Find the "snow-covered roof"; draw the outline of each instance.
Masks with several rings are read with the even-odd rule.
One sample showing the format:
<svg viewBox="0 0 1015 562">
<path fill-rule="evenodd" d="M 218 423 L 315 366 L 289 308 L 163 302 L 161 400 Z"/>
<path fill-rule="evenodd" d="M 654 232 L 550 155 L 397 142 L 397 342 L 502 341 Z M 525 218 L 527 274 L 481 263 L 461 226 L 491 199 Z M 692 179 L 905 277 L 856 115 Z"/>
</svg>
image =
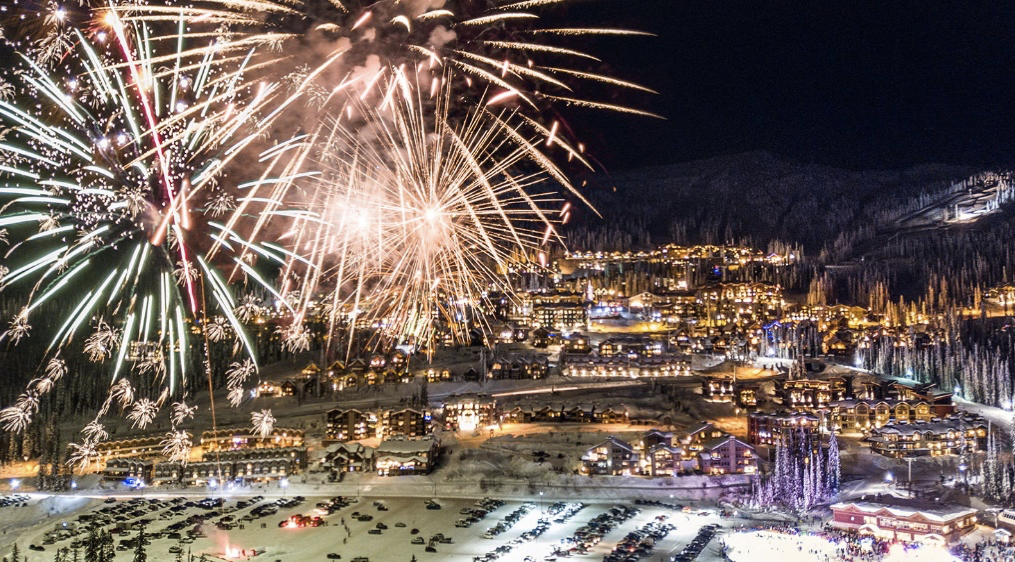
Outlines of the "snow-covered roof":
<svg viewBox="0 0 1015 562">
<path fill-rule="evenodd" d="M 962 420 L 954 417 L 950 417 L 930 422 L 918 421 L 915 423 L 903 423 L 893 422 L 873 431 L 874 436 L 880 433 L 892 433 L 902 435 L 912 435 L 916 433 L 922 433 L 943 434 L 949 431 L 961 431 L 981 427 L 986 427 L 986 422 Z"/>
<path fill-rule="evenodd" d="M 753 449 L 753 447 L 730 434 L 726 434 L 716 438 L 712 439 L 703 443 L 701 446 L 703 451 L 710 451 L 723 445 L 731 440 L 736 441 L 743 446 Z"/>
<path fill-rule="evenodd" d="M 845 510 L 851 507 L 864 513 L 877 514 L 881 512 L 886 512 L 896 517 L 912 517 L 917 515 L 932 521 L 945 523 L 969 515 L 975 514 L 977 510 L 970 508 L 937 506 L 933 505 L 922 506 L 908 502 L 902 503 L 897 503 L 900 498 L 892 498 L 893 504 L 880 504 L 866 501 L 854 502 L 840 502 L 830 506 L 832 510 Z"/>
<path fill-rule="evenodd" d="M 435 444 L 433 440 L 429 439 L 411 440 L 386 440 L 381 442 L 377 449 L 377 453 L 378 457 L 387 454 L 408 454 L 429 452 L 431 448 Z"/>
</svg>

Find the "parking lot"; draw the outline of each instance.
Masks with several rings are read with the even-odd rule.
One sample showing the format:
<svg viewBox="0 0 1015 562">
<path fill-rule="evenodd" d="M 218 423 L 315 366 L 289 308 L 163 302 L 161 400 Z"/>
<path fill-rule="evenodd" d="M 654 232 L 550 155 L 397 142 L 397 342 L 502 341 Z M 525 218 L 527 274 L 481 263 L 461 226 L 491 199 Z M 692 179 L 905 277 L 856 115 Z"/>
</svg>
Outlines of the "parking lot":
<svg viewBox="0 0 1015 562">
<path fill-rule="evenodd" d="M 248 496 L 219 499 L 180 496 L 91 501 L 86 508 L 47 523 L 40 523 L 21 536 L 35 547 L 49 552 L 76 544 L 83 552 L 90 528 L 112 531 L 118 559 L 130 560 L 137 528 L 143 522 L 151 541 L 147 548 L 151 560 L 175 559 L 176 550 L 218 558 L 296 562 L 333 559 L 352 560 L 360 556 L 376 562 L 403 560 L 479 560 L 544 561 L 571 555 L 580 559 L 622 561 L 669 559 L 681 553 L 709 524 L 722 524 L 715 513 L 684 512 L 675 506 L 601 502 L 594 503 L 508 500 L 438 499 L 436 505 L 417 498 L 394 498 L 272 497 Z M 715 559 L 707 544 L 698 560 Z"/>
</svg>

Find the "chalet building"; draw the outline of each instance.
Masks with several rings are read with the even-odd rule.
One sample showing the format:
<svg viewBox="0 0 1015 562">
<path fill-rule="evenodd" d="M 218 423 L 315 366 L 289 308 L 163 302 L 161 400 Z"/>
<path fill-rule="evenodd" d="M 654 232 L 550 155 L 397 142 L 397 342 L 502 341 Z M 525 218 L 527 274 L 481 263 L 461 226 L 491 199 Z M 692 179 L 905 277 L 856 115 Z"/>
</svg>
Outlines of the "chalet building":
<svg viewBox="0 0 1015 562">
<path fill-rule="evenodd" d="M 638 469 L 638 455 L 630 444 L 611 436 L 607 440 L 587 450 L 581 457 L 583 473 L 593 475 L 615 475 L 635 473 Z"/>
<path fill-rule="evenodd" d="M 636 359 L 639 357 L 651 357 L 661 355 L 666 351 L 664 342 L 647 337 L 641 336 L 618 336 L 609 338 L 600 343 L 598 350 L 599 356 L 603 357 L 622 356 L 632 359 Z"/>
<path fill-rule="evenodd" d="M 346 472 L 365 473 L 374 471 L 374 459 L 375 449 L 358 443 L 336 443 L 327 447 L 325 456 L 321 461 L 321 468 L 338 473 Z"/>
<path fill-rule="evenodd" d="M 439 443 L 431 437 L 415 440 L 407 439 L 390 439 L 381 442 L 374 454 L 374 465 L 378 474 L 382 476 L 393 476 L 419 474 L 427 474 L 435 468 L 440 449 Z"/>
<path fill-rule="evenodd" d="M 501 415 L 501 419 L 502 423 L 520 424 L 533 423 L 533 409 L 520 406 L 515 406 Z"/>
<path fill-rule="evenodd" d="M 153 483 L 153 463 L 148 460 L 144 460 L 125 458 L 113 458 L 106 462 L 105 466 L 101 474 L 104 480 L 117 481 L 123 481 L 127 479 L 135 479 L 147 483 Z"/>
<path fill-rule="evenodd" d="M 1001 305 L 1006 306 L 1015 303 L 1015 285 L 1009 283 L 989 288 L 985 295 L 985 298 L 996 301 Z"/>
<path fill-rule="evenodd" d="M 543 328 L 538 328 L 532 332 L 532 345 L 536 348 L 546 348 L 552 345 L 556 345 L 560 343 L 560 334 L 545 327 Z"/>
<path fill-rule="evenodd" d="M 243 461 L 237 460 L 231 463 L 233 471 L 234 478 L 252 481 L 269 481 L 287 477 L 299 472 L 298 459 L 286 456 L 278 456 L 275 457 L 251 458 Z M 303 459 L 305 460 L 305 453 Z"/>
<path fill-rule="evenodd" d="M 591 353 L 592 349 L 588 336 L 578 333 L 574 333 L 563 339 L 562 348 L 564 352 L 572 354 L 586 354 Z"/>
<path fill-rule="evenodd" d="M 753 323 L 757 320 L 765 320 L 780 315 L 783 305 L 782 290 L 778 286 L 761 283 L 721 283 L 700 288 L 696 294 L 697 305 L 702 308 L 705 322 L 708 326 L 721 327 L 729 325 L 739 325 L 743 326 Z"/>
<path fill-rule="evenodd" d="M 734 389 L 735 403 L 741 408 L 746 408 L 748 409 L 757 407 L 758 403 L 758 388 L 751 386 L 743 386 Z"/>
<path fill-rule="evenodd" d="M 672 445 L 673 440 L 673 436 L 672 432 L 665 432 L 654 428 L 645 432 L 637 443 L 637 447 L 639 450 L 646 451 L 657 445 Z"/>
<path fill-rule="evenodd" d="M 843 400 L 834 402 L 829 405 L 829 418 L 832 428 L 839 431 L 848 432 L 867 431 L 873 428 L 879 428 L 893 421 L 904 422 L 928 422 L 933 420 L 936 416 L 933 406 L 927 402 L 914 400 L 903 401 L 897 400 Z"/>
<path fill-rule="evenodd" d="M 697 454 L 699 468 L 702 473 L 711 475 L 732 474 L 753 474 L 757 472 L 757 452 L 751 445 L 731 435 L 726 434 L 700 444 L 700 449 Z"/>
<path fill-rule="evenodd" d="M 546 356 L 520 356 L 511 358 L 504 356 L 496 357 L 491 363 L 486 376 L 491 379 L 538 379 L 543 378 L 548 374 L 549 364 Z"/>
<path fill-rule="evenodd" d="M 933 544 L 950 545 L 957 543 L 963 535 L 975 528 L 977 520 L 975 509 L 958 506 L 949 506 L 921 501 L 890 497 L 874 501 L 865 500 L 841 502 L 831 505 L 833 515 L 829 525 L 836 528 L 873 536 L 881 539 L 908 542 L 928 542 Z"/>
<path fill-rule="evenodd" d="M 682 447 L 664 444 L 657 444 L 646 450 L 644 454 L 640 456 L 640 468 L 642 474 L 655 477 L 667 477 L 692 473 L 697 470 L 697 462 L 693 460 L 687 460 Z"/>
<path fill-rule="evenodd" d="M 794 410 L 825 408 L 832 402 L 846 399 L 846 381 L 838 377 L 824 379 L 798 379 L 784 381 L 776 387 L 784 407 Z"/>
<path fill-rule="evenodd" d="M 291 474 L 306 469 L 308 456 L 306 447 L 243 449 L 229 451 L 213 452 L 205 452 L 202 456 L 202 462 L 228 462 L 234 464 L 236 477 L 250 476 L 253 467 L 266 465 L 265 461 L 271 461 L 270 464 L 287 464 L 287 472 Z"/>
<path fill-rule="evenodd" d="M 856 330 L 845 328 L 840 329 L 828 332 L 822 341 L 822 349 L 825 354 L 832 355 L 838 357 L 849 357 L 856 353 L 858 342 L 862 337 L 862 333 Z"/>
<path fill-rule="evenodd" d="M 666 353 L 664 354 L 638 358 L 635 363 L 637 377 L 644 377 L 691 376 L 691 359 L 690 355 L 679 353 L 676 354 Z"/>
<path fill-rule="evenodd" d="M 806 412 L 795 412 L 793 413 L 752 413 L 748 415 L 748 430 L 747 441 L 754 446 L 764 445 L 769 446 L 774 446 L 780 443 L 790 443 L 796 441 L 801 430 L 806 434 L 813 437 L 820 436 L 822 419 L 817 416 Z"/>
<path fill-rule="evenodd" d="M 152 479 L 153 485 L 158 486 L 168 484 L 176 484 L 180 483 L 183 475 L 185 465 L 178 462 L 162 462 L 154 465 L 153 470 Z"/>
<path fill-rule="evenodd" d="M 568 358 L 563 370 L 564 376 L 583 377 L 637 377 L 637 369 L 628 359 L 621 357 L 602 357 L 589 356 L 578 358 Z"/>
<path fill-rule="evenodd" d="M 626 356 L 618 355 L 604 357 L 594 356 L 589 356 L 577 358 L 569 358 L 563 370 L 564 376 L 585 377 L 626 377 L 624 378 L 685 376 L 690 375 L 691 360 L 689 356 L 681 354 L 665 354 L 659 356 L 630 358 Z"/>
<path fill-rule="evenodd" d="M 298 391 L 298 387 L 295 381 L 289 380 L 285 380 L 278 385 L 277 392 L 277 397 L 290 397 L 296 395 Z"/>
<path fill-rule="evenodd" d="M 702 377 L 702 394 L 705 400 L 713 402 L 728 403 L 734 401 L 734 391 L 735 385 L 734 380 L 730 377 Z"/>
<path fill-rule="evenodd" d="M 453 395 L 445 398 L 443 402 L 443 412 L 445 429 L 452 430 L 472 431 L 479 428 L 497 424 L 499 420 L 499 414 L 496 400 L 487 394 L 469 393 L 471 394 Z"/>
<path fill-rule="evenodd" d="M 580 293 L 555 293 L 546 294 L 542 293 L 532 293 L 531 298 L 531 323 L 534 328 L 545 327 L 549 329 L 564 330 L 586 329 L 588 324 L 588 310 L 584 303 L 584 296 Z"/>
<path fill-rule="evenodd" d="M 396 410 L 389 409 L 370 411 L 333 409 L 326 413 L 326 431 L 324 441 L 330 443 L 352 441 L 370 438 L 385 438 L 398 434 L 414 437 L 425 435 L 431 432 L 431 414 L 424 409 L 404 408 Z"/>
<path fill-rule="evenodd" d="M 210 430 L 202 433 L 200 444 L 205 451 L 220 451 L 240 449 L 268 448 L 304 447 L 304 431 L 300 429 L 291 429 L 275 427 L 270 435 L 265 437 L 252 433 L 249 428 Z"/>
<path fill-rule="evenodd" d="M 644 292 L 633 296 L 628 299 L 628 306 L 632 309 L 639 309 L 644 313 L 668 322 L 676 322 L 697 317 L 700 309 L 695 293 L 691 291 L 657 291 L 655 292 Z"/>
<path fill-rule="evenodd" d="M 416 377 L 425 377 L 427 381 L 431 383 L 440 382 L 444 382 L 452 380 L 452 374 L 450 370 L 446 369 L 435 369 L 432 368 L 422 371 L 416 374 Z"/>
<path fill-rule="evenodd" d="M 593 403 L 578 403 L 572 404 L 558 403 L 556 404 L 545 404 L 533 407 L 516 406 L 501 415 L 501 423 L 588 423 L 621 424 L 629 423 L 629 413 L 624 405 L 605 405 Z"/>
<path fill-rule="evenodd" d="M 219 486 L 223 483 L 234 480 L 259 481 L 270 481 L 291 476 L 306 468 L 307 452 L 302 446 L 293 448 L 262 449 L 249 449 L 204 453 L 202 461 L 183 464 L 172 462 L 159 463 L 153 466 L 152 479 L 156 485 L 173 484 Z"/>
<path fill-rule="evenodd" d="M 162 457 L 163 444 L 161 436 L 153 436 L 149 437 L 141 437 L 101 442 L 95 446 L 98 458 L 106 461 L 118 458 L 143 459 L 156 459 Z"/>
<path fill-rule="evenodd" d="M 629 414 L 625 406 L 605 406 L 594 410 L 590 413 L 593 423 L 616 424 L 630 423 Z"/>
<path fill-rule="evenodd" d="M 967 454 L 985 450 L 987 438 L 987 424 L 982 418 L 953 416 L 948 418 L 914 422 L 893 422 L 872 430 L 870 435 L 865 439 L 870 445 L 872 451 L 886 456 L 898 458 Z"/>
<path fill-rule="evenodd" d="M 405 408 L 398 410 L 384 410 L 379 415 L 378 438 L 387 438 L 397 435 L 403 435 L 409 437 L 420 437 L 430 433 L 431 425 L 431 414 L 423 409 Z"/>
<path fill-rule="evenodd" d="M 279 391 L 278 386 L 274 381 L 262 380 L 256 388 L 256 393 L 258 397 L 275 397 L 279 396 Z"/>
<path fill-rule="evenodd" d="M 710 442 L 725 435 L 726 434 L 710 423 L 703 422 L 699 425 L 680 438 L 680 441 L 689 455 L 695 455 L 702 450 L 704 443 Z"/>
<path fill-rule="evenodd" d="M 902 401 L 909 402 L 925 402 L 930 405 L 934 417 L 946 417 L 955 413 L 955 409 L 952 399 L 952 393 L 939 390 L 934 383 L 921 383 L 901 379 L 893 380 L 882 380 L 878 379 L 868 381 L 858 385 L 855 395 L 855 399 L 874 402 L 881 401 L 893 403 Z"/>
<path fill-rule="evenodd" d="M 377 429 L 377 416 L 372 413 L 363 412 L 357 409 L 342 410 L 334 409 L 327 412 L 326 417 L 326 431 L 324 440 L 328 442 L 345 442 L 374 437 Z"/>
<path fill-rule="evenodd" d="M 639 463 L 640 473 L 650 476 L 674 476 L 678 474 L 694 472 L 697 468 L 697 461 L 686 457 L 683 447 L 673 445 L 673 433 L 652 429 L 644 434 L 635 446 L 639 454 Z"/>
<path fill-rule="evenodd" d="M 179 469 L 179 482 L 188 485 L 193 485 L 198 486 L 208 484 L 213 484 L 217 486 L 224 482 L 234 479 L 233 463 L 210 461 L 204 461 L 202 462 L 194 462 L 188 463 Z"/>
<path fill-rule="evenodd" d="M 337 360 L 329 366 L 323 376 L 329 379 L 333 389 L 342 390 L 366 386 L 385 384 L 394 384 L 407 382 L 414 377 L 409 371 L 409 357 L 402 351 L 397 349 L 387 353 L 377 353 L 367 356 L 354 358 L 345 363 Z"/>
</svg>

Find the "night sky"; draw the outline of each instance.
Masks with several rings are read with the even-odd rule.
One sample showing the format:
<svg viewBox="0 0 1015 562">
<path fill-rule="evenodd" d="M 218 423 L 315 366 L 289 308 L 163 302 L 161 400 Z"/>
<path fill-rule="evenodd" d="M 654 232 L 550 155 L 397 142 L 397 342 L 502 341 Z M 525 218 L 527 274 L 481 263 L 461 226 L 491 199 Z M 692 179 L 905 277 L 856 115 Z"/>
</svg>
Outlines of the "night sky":
<svg viewBox="0 0 1015 562">
<path fill-rule="evenodd" d="M 660 96 L 625 96 L 623 100 L 664 115 L 666 122 L 625 116 L 584 115 L 569 120 L 593 146 L 595 155 L 612 170 L 763 149 L 793 159 L 850 168 L 897 168 L 926 162 L 986 166 L 1011 165 L 1015 139 L 1015 2 L 877 0 L 872 2 L 711 0 L 617 0 L 583 2 L 581 7 L 591 22 L 624 25 L 657 33 L 657 38 L 613 38 L 588 46 L 612 64 L 612 72 L 659 90 Z"/>
</svg>

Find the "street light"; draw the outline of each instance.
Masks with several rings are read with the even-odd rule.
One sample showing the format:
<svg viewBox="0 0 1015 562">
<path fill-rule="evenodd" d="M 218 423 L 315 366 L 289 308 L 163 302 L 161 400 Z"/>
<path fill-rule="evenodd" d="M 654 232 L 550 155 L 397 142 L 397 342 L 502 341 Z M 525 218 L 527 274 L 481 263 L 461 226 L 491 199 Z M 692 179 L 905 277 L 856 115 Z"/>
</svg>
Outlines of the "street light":
<svg viewBox="0 0 1015 562">
<path fill-rule="evenodd" d="M 279 485 L 283 492 L 283 497 L 285 497 L 285 491 L 288 485 L 288 479 L 283 477 L 279 481 Z"/>
<path fill-rule="evenodd" d="M 10 483 L 12 490 L 16 490 L 19 488 L 20 484 L 20 480 L 18 479 L 12 479 Z"/>
<path fill-rule="evenodd" d="M 543 505 L 542 498 L 544 494 L 543 490 L 539 492 L 540 500 L 540 513 L 542 516 L 543 512 Z"/>
</svg>

